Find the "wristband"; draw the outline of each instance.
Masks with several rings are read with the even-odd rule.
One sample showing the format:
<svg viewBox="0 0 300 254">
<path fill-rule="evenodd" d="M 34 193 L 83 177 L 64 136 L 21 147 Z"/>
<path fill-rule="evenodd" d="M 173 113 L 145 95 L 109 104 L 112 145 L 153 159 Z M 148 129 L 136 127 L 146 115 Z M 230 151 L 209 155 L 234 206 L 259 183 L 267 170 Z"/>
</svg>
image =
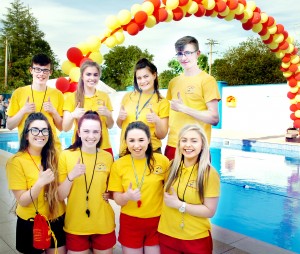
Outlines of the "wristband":
<svg viewBox="0 0 300 254">
<path fill-rule="evenodd" d="M 72 181 L 69 177 L 67 173 L 67 178 L 69 182 L 73 182 L 74 178 Z"/>
</svg>

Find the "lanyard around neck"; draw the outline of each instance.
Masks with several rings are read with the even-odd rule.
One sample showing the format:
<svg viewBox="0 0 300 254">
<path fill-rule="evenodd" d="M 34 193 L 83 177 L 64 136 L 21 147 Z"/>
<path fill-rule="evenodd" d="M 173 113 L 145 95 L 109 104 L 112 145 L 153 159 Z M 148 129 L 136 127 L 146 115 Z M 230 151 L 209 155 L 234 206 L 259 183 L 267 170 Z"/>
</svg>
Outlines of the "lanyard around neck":
<svg viewBox="0 0 300 254">
<path fill-rule="evenodd" d="M 138 102 L 136 108 L 135 117 L 136 115 L 136 120 L 138 120 L 138 119 L 140 115 L 140 114 L 144 108 L 148 105 L 152 98 L 155 92 L 154 90 L 151 96 L 145 103 L 139 111 L 139 107 L 140 101 L 142 94 L 142 92 L 140 92 Z"/>
<path fill-rule="evenodd" d="M 182 160 L 180 167 L 180 173 L 177 189 L 177 195 L 180 200 L 184 202 L 185 200 L 185 195 L 188 185 L 189 182 L 195 166 L 197 164 L 196 162 L 193 166 L 187 182 L 185 186 L 184 191 L 182 196 L 182 200 L 179 196 L 179 191 L 178 191 L 180 186 L 181 178 L 182 174 L 183 162 Z"/>
<path fill-rule="evenodd" d="M 42 107 L 43 109 L 43 104 L 45 101 L 46 94 L 47 92 L 47 88 L 48 88 L 46 85 L 46 90 L 45 90 L 43 99 L 39 113 L 40 111 L 41 113 Z M 33 92 L 32 85 L 31 86 L 31 91 L 33 103 L 35 103 L 34 100 Z"/>
</svg>

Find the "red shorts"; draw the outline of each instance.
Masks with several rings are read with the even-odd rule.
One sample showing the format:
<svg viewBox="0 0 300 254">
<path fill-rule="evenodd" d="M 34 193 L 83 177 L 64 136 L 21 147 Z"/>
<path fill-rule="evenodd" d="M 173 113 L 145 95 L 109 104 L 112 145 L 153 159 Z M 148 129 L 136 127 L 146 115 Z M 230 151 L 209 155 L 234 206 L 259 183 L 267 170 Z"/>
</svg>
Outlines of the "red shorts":
<svg viewBox="0 0 300 254">
<path fill-rule="evenodd" d="M 165 153 L 165 155 L 170 161 L 174 159 L 175 155 L 176 148 L 174 147 L 169 146 L 167 145 L 165 149 L 164 155 Z"/>
<path fill-rule="evenodd" d="M 83 251 L 91 248 L 93 249 L 102 250 L 106 250 L 112 248 L 116 243 L 116 238 L 115 231 L 112 232 L 107 234 L 80 235 L 76 235 L 68 233 L 66 233 L 66 246 L 67 250 L 74 251 Z"/>
<path fill-rule="evenodd" d="M 183 240 L 171 237 L 164 234 L 159 233 L 159 238 L 160 248 L 161 254 L 178 254 L 182 253 L 199 254 L 212 254 L 213 249 L 213 245 L 212 238 L 210 232 L 208 237 L 192 240 Z"/>
<path fill-rule="evenodd" d="M 158 238 L 158 234 L 157 229 L 159 221 L 159 217 L 149 218 L 139 218 L 131 216 L 121 213 L 120 216 L 120 228 L 118 241 L 124 246 L 130 248 L 140 248 L 144 246 L 154 246 L 159 244 Z"/>
</svg>

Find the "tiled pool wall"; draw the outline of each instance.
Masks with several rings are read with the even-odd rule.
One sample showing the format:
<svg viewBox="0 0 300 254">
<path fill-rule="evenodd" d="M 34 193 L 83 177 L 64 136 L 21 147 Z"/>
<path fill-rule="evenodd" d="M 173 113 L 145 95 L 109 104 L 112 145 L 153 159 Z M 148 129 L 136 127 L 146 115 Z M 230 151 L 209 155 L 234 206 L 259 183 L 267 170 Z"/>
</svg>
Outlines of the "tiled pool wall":
<svg viewBox="0 0 300 254">
<path fill-rule="evenodd" d="M 265 142 L 249 139 L 233 139 L 217 137 L 212 137 L 211 147 L 223 147 L 242 150 L 244 151 L 248 151 L 248 150 L 266 153 L 271 153 L 283 155 L 295 155 L 300 157 L 300 145 L 283 143 L 284 144 Z"/>
</svg>

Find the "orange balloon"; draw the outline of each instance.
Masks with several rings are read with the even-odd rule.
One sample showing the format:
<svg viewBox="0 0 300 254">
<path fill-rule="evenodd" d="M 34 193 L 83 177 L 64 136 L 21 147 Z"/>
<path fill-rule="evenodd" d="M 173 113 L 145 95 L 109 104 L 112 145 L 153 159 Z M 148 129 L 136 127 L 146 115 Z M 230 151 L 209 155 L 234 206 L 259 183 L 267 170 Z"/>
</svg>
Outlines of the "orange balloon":
<svg viewBox="0 0 300 254">
<path fill-rule="evenodd" d="M 173 19 L 174 21 L 178 21 L 182 19 L 184 17 L 184 13 L 182 9 L 179 7 L 175 8 L 173 11 L 172 9 L 173 15 Z"/>
<path fill-rule="evenodd" d="M 145 24 L 148 18 L 148 16 L 146 12 L 142 11 L 138 11 L 135 15 L 134 17 L 134 21 L 138 24 Z"/>
<path fill-rule="evenodd" d="M 130 35 L 134 36 L 134 35 L 138 34 L 139 30 L 139 28 L 138 24 L 134 23 L 136 22 L 131 21 L 127 26 L 127 31 Z"/>
</svg>

